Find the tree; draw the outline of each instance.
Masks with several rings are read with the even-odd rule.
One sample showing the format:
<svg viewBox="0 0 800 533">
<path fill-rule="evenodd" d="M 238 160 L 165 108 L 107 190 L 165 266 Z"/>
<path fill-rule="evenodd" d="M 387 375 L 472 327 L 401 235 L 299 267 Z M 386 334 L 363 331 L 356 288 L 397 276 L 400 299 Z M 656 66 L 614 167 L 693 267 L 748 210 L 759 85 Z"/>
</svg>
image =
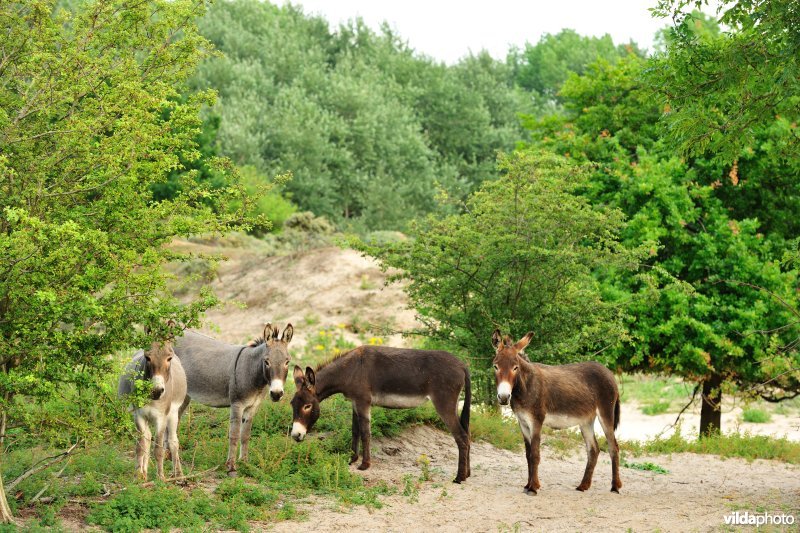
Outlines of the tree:
<svg viewBox="0 0 800 533">
<path fill-rule="evenodd" d="M 537 106 L 542 112 L 561 102 L 559 91 L 571 74 L 583 74 L 590 65 L 600 59 L 613 63 L 631 54 L 643 57 L 643 53 L 634 42 L 617 46 L 608 34 L 601 37 L 590 37 L 582 36 L 570 29 L 565 29 L 556 34 L 544 34 L 535 45 L 527 43 L 522 51 L 513 47 L 509 53 L 507 61 L 512 70 L 515 81 L 521 87 L 532 94 Z"/>
<path fill-rule="evenodd" d="M 698 32 L 695 27 L 704 20 L 695 12 L 687 12 L 687 7 L 701 8 L 707 0 L 660 0 L 654 12 L 655 16 L 672 17 L 674 24 L 666 50 L 653 65 L 654 72 L 650 79 L 659 95 L 669 103 L 669 111 L 665 117 L 670 135 L 683 152 L 693 155 L 713 155 L 715 160 L 730 163 L 736 160 L 742 151 L 755 145 L 757 132 L 778 117 L 785 122 L 787 133 L 783 156 L 797 163 L 796 153 L 799 139 L 797 123 L 800 106 L 800 9 L 796 3 L 782 0 L 724 0 L 718 3 L 719 23 L 731 29 L 724 33 Z"/>
<path fill-rule="evenodd" d="M 384 245 L 356 244 L 361 250 L 377 258 L 384 268 L 397 268 L 400 272 L 391 279 L 407 281 L 406 291 L 424 326 L 422 333 L 469 360 L 479 398 L 486 403 L 493 398 L 491 332 L 496 326 L 505 331 L 536 331 L 528 350 L 532 361 L 561 362 L 593 357 L 603 359 L 602 352 L 624 338 L 621 306 L 601 290 L 599 279 L 618 270 L 634 270 L 643 251 L 626 248 L 617 240 L 624 223 L 620 210 L 595 207 L 574 193 L 586 184 L 586 169 L 557 156 L 544 153 L 517 153 L 499 158 L 500 179 L 485 182 L 469 199 L 463 213 L 442 218 L 431 217 L 412 227 L 411 240 Z"/>
<path fill-rule="evenodd" d="M 631 337 L 616 353 L 618 365 L 629 370 L 675 373 L 695 382 L 702 391 L 701 434 L 720 429 L 719 404 L 724 386 L 737 383 L 742 391 L 772 399 L 783 398 L 786 391 L 798 390 L 798 354 L 792 348 L 796 332 L 784 326 L 797 323 L 786 303 L 795 303 L 796 271 L 784 269 L 779 262 L 787 239 L 783 228 L 794 227 L 796 203 L 790 197 L 799 179 L 768 146 L 783 134 L 772 125 L 758 132 L 765 144 L 746 155 L 747 167 L 765 172 L 743 174 L 742 166 L 720 164 L 713 157 L 682 159 L 676 147 L 663 136 L 661 117 L 664 103 L 655 98 L 647 75 L 653 63 L 631 56 L 613 65 L 600 61 L 583 76 L 572 76 L 562 89 L 565 115 L 530 121 L 532 150 L 551 149 L 584 163 L 591 162 L 595 168 L 583 192 L 593 203 L 620 208 L 630 221 L 620 235 L 626 244 L 649 242 L 652 250 L 645 265 L 662 279 L 656 301 L 631 297 L 626 314 Z M 653 290 L 639 279 L 620 277 L 613 282 L 613 289 L 634 294 Z M 786 183 L 790 192 L 773 197 L 773 183 Z"/>
<path fill-rule="evenodd" d="M 172 200 L 155 201 L 151 192 L 183 160 L 190 161 L 198 156 L 193 139 L 200 133 L 199 107 L 213 101 L 209 93 L 180 99 L 177 90 L 209 48 L 192 22 L 205 11 L 203 1 L 177 0 L 97 0 L 78 4 L 74 12 L 55 8 L 54 0 L 35 0 L 0 4 L 0 18 L 4 23 L 0 69 L 0 257 L 0 439 L 4 438 L 7 419 L 15 416 L 20 405 L 13 400 L 23 395 L 30 401 L 43 401 L 68 388 L 92 389 L 99 402 L 109 396 L 98 379 L 111 368 L 109 353 L 167 336 L 165 316 L 186 324 L 196 323 L 200 312 L 217 301 L 209 292 L 185 306 L 170 295 L 162 265 L 179 257 L 166 246 L 174 236 L 229 230 L 245 222 L 237 212 L 226 216 L 218 206 L 229 198 L 242 196 L 238 187 L 216 188 L 197 180 L 197 172 L 184 173 L 180 193 Z M 0 489 L 0 519 L 12 520 L 4 493 Z M 154 325 L 153 335 L 138 333 L 133 324 Z M 218 171 L 226 169 L 225 161 L 213 160 Z"/>
<path fill-rule="evenodd" d="M 462 199 L 485 179 L 495 176 L 494 162 L 497 150 L 511 150 L 522 133 L 515 112 L 521 99 L 506 66 L 484 54 L 450 67 L 416 54 L 388 27 L 376 32 L 357 19 L 332 30 L 325 21 L 289 5 L 281 7 L 252 0 L 234 0 L 215 4 L 200 24 L 203 34 L 225 54 L 205 60 L 193 80 L 194 87 L 218 89 L 220 97 L 215 111 L 221 118 L 218 134 L 220 153 L 232 158 L 238 165 L 251 165 L 267 175 L 291 171 L 294 179 L 286 186 L 294 201 L 302 210 L 310 210 L 352 230 L 401 229 L 414 217 L 423 216 L 436 207 L 434 196 L 439 187 Z"/>
</svg>

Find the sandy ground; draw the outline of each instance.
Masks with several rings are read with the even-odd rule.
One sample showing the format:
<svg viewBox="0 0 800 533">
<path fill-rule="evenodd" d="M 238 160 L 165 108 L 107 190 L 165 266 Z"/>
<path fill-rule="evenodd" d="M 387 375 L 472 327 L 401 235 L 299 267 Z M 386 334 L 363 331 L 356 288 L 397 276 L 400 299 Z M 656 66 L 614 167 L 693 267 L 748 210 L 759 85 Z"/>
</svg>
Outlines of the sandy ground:
<svg viewBox="0 0 800 533">
<path fill-rule="evenodd" d="M 386 276 L 374 260 L 363 257 L 355 250 L 327 247 L 288 255 L 265 257 L 238 249 L 221 250 L 229 259 L 220 266 L 217 279 L 209 285 L 227 304 L 206 314 L 205 333 L 232 342 L 246 342 L 260 335 L 266 322 L 271 322 L 283 329 L 287 323 L 293 323 L 294 335 L 291 347 L 293 357 L 302 359 L 302 348 L 312 335 L 323 329 L 343 325 L 346 339 L 358 344 L 378 329 L 394 332 L 386 336 L 387 344 L 402 345 L 406 342 L 399 332 L 408 331 L 417 325 L 413 310 L 408 309 L 404 293 L 398 284 L 385 286 Z M 217 248 L 185 244 L 176 247 L 220 254 Z"/>
<path fill-rule="evenodd" d="M 296 532 L 299 528 L 326 531 L 598 531 L 706 531 L 723 529 L 725 515 L 737 510 L 792 513 L 800 522 L 800 467 L 769 461 L 747 461 L 683 453 L 670 456 L 636 457 L 633 462 L 651 461 L 667 469 L 668 475 L 623 468 L 621 474 L 624 485 L 619 495 L 610 492 L 610 459 L 602 455 L 595 470 L 593 487 L 585 493 L 574 491 L 583 473 L 586 457 L 581 453 L 561 458 L 543 446 L 540 476 L 542 487 L 536 496 L 523 493 L 527 469 L 522 452 L 505 451 L 484 443 L 473 443 L 471 454 L 472 476 L 460 486 L 452 483 L 456 467 L 457 450 L 449 434 L 427 427 L 413 427 L 396 439 L 373 441 L 373 466 L 362 474 L 368 483 L 384 482 L 397 489 L 397 494 L 383 498 L 383 508 L 375 510 L 362 507 L 342 508 L 329 500 L 311 498 L 297 504 L 297 508 L 307 513 L 306 520 L 283 522 L 269 528 L 275 531 Z M 418 500 L 403 494 L 406 475 L 420 476 L 419 456 L 424 453 L 429 458 L 433 474 L 431 481 L 417 481 Z"/>
</svg>

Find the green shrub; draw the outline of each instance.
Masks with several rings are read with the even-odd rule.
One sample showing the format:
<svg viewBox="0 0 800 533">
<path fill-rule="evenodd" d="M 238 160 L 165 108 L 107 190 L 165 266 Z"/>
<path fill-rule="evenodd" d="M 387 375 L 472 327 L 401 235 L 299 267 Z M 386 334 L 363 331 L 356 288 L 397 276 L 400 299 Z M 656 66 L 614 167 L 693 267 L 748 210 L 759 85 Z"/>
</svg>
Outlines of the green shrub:
<svg viewBox="0 0 800 533">
<path fill-rule="evenodd" d="M 669 408 L 671 404 L 667 401 L 663 402 L 656 402 L 651 404 L 645 405 L 641 407 L 641 411 L 645 414 L 651 416 L 665 413 Z"/>
<path fill-rule="evenodd" d="M 755 423 L 768 423 L 771 419 L 771 415 L 769 412 L 758 408 L 752 407 L 743 410 L 742 414 L 742 418 L 744 422 Z"/>
</svg>

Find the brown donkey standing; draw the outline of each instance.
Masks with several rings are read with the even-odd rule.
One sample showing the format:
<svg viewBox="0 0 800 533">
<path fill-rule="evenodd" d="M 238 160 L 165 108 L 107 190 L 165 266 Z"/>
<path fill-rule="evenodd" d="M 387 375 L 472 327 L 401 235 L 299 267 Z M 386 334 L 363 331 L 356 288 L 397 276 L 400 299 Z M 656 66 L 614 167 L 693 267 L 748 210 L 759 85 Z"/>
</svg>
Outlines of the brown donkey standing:
<svg viewBox="0 0 800 533">
<path fill-rule="evenodd" d="M 430 399 L 455 440 L 459 450 L 458 471 L 454 482 L 460 483 L 470 476 L 469 451 L 469 421 L 471 397 L 470 374 L 465 364 L 449 352 L 370 346 L 361 346 L 318 366 L 316 371 L 307 366 L 305 373 L 296 365 L 293 374 L 298 391 L 292 400 L 293 414 L 292 437 L 299 443 L 320 416 L 320 401 L 340 392 L 353 404 L 352 431 L 352 453 L 351 464 L 357 461 L 359 436 L 362 444 L 362 462 L 358 469 L 365 470 L 370 467 L 370 410 L 372 405 L 390 408 L 413 408 Z M 459 396 L 462 388 L 466 395 L 460 418 L 457 411 Z"/>
<path fill-rule="evenodd" d="M 604 366 L 595 362 L 585 362 L 555 366 L 534 363 L 530 363 L 522 352 L 534 336 L 531 331 L 514 345 L 508 336 L 502 337 L 499 330 L 494 330 L 491 341 L 497 352 L 493 362 L 496 377 L 498 402 L 502 405 L 510 403 L 524 437 L 528 467 L 528 482 L 523 489 L 535 494 L 540 487 L 538 476 L 538 467 L 540 460 L 540 441 L 542 425 L 557 429 L 579 426 L 587 447 L 587 464 L 583 478 L 576 490 L 585 491 L 590 487 L 593 473 L 599 453 L 599 447 L 594 434 L 594 422 L 597 414 L 608 443 L 612 464 L 612 491 L 617 493 L 622 486 L 619 474 L 619 449 L 614 432 L 619 423 L 619 394 L 613 374 Z"/>
</svg>

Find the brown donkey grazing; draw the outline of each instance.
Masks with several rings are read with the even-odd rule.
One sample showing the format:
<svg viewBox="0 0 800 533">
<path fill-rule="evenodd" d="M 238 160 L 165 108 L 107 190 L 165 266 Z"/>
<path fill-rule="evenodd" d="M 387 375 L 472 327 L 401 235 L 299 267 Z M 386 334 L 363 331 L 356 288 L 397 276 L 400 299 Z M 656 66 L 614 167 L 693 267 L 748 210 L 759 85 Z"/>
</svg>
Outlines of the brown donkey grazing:
<svg viewBox="0 0 800 533">
<path fill-rule="evenodd" d="M 360 436 L 362 449 L 362 462 L 357 469 L 364 470 L 370 467 L 370 410 L 372 405 L 390 408 L 413 408 L 430 399 L 455 440 L 459 451 L 458 470 L 454 482 L 460 483 L 470 476 L 469 453 L 470 449 L 469 426 L 471 395 L 470 374 L 465 364 L 449 352 L 370 346 L 360 346 L 318 366 L 316 371 L 307 366 L 305 373 L 296 365 L 293 373 L 297 390 L 292 400 L 293 420 L 291 435 L 298 442 L 302 440 L 320 416 L 320 402 L 339 392 L 350 400 L 353 406 L 352 429 L 352 453 L 351 464 L 358 460 L 358 441 Z M 465 399 L 460 418 L 457 411 L 459 396 L 463 388 Z"/>
<path fill-rule="evenodd" d="M 613 374 L 604 366 L 595 362 L 585 362 L 554 366 L 529 362 L 522 352 L 534 336 L 531 331 L 514 345 L 508 336 L 502 337 L 499 330 L 494 330 L 491 341 L 496 350 L 493 364 L 496 378 L 498 402 L 506 406 L 510 400 L 511 407 L 518 420 L 524 438 L 528 468 L 528 482 L 523 489 L 535 494 L 540 487 L 538 476 L 538 467 L 540 460 L 540 441 L 542 425 L 557 429 L 579 426 L 587 448 L 587 463 L 583 478 L 576 490 L 585 491 L 590 487 L 593 473 L 599 453 L 599 447 L 594 434 L 594 422 L 597 414 L 608 443 L 612 464 L 612 484 L 611 491 L 617 493 L 622 486 L 619 474 L 619 449 L 614 432 L 619 423 L 620 413 L 619 393 Z"/>
</svg>

